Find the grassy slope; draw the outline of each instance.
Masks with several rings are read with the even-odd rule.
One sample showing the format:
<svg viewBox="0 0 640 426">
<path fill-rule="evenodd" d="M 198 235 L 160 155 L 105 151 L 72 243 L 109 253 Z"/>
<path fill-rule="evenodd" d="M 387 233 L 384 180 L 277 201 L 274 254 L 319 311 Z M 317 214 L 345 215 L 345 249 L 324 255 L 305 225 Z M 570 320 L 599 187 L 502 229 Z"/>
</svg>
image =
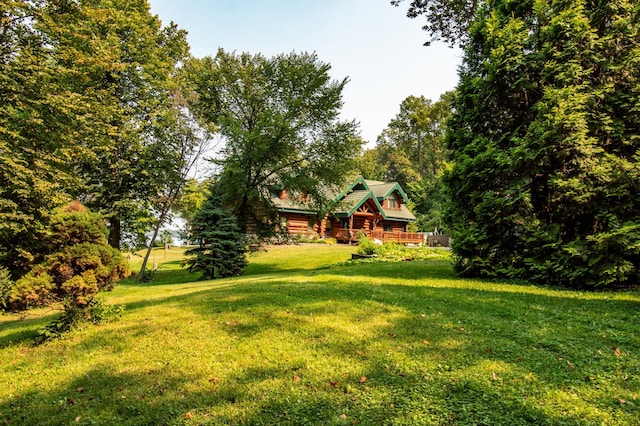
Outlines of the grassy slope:
<svg viewBox="0 0 640 426">
<path fill-rule="evenodd" d="M 253 256 L 245 277 L 200 283 L 178 268 L 180 252 L 169 254 L 154 283 L 141 285 L 128 280 L 107 296 L 108 302 L 127 305 L 120 321 L 76 331 L 60 341 L 33 348 L 27 339 L 56 312 L 49 310 L 32 311 L 23 316 L 0 316 L 0 421 L 16 424 L 505 424 L 640 424 L 640 373 L 639 292 L 587 293 L 455 278 L 447 262 L 431 261 L 322 267 L 348 258 L 353 247 L 317 245 L 275 249 Z M 160 250 L 156 260 L 164 262 L 164 254 Z"/>
</svg>

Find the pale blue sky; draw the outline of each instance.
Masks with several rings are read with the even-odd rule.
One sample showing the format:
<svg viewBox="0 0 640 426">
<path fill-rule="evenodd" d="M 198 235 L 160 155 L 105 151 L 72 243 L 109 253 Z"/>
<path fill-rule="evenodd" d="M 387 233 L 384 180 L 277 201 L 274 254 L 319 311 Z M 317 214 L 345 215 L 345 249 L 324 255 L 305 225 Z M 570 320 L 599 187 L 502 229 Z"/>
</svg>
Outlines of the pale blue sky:
<svg viewBox="0 0 640 426">
<path fill-rule="evenodd" d="M 199 57 L 215 54 L 220 46 L 228 51 L 259 53 L 269 56 L 294 51 L 316 52 L 320 60 L 332 64 L 331 74 L 335 79 L 350 78 L 343 94 L 344 105 L 342 115 L 344 119 L 354 119 L 360 123 L 361 136 L 372 146 L 380 133 L 397 113 L 402 100 L 410 95 L 422 95 L 436 101 L 444 91 L 453 89 L 458 82 L 457 71 L 461 56 L 460 52 L 442 45 L 422 46 L 428 35 L 421 29 L 421 19 L 410 19 L 405 16 L 405 9 L 391 6 L 388 0 L 150 0 L 152 12 L 160 17 L 165 24 L 173 21 L 189 33 L 188 39 L 194 56 Z"/>
</svg>

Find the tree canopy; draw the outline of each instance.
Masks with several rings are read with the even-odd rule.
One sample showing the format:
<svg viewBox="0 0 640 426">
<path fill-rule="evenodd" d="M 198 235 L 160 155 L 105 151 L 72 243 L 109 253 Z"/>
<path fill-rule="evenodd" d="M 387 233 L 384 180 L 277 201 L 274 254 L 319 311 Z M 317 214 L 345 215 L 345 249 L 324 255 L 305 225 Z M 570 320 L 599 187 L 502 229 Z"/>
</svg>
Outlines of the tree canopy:
<svg viewBox="0 0 640 426">
<path fill-rule="evenodd" d="M 109 243 L 119 248 L 125 231 L 144 232 L 167 187 L 179 183 L 181 175 L 185 128 L 178 102 L 178 86 L 173 76 L 178 64 L 188 56 L 187 35 L 173 24 L 163 27 L 157 17 L 151 14 L 146 0 L 79 0 L 4 1 L 0 13 L 0 82 L 3 98 L 0 108 L 0 264 L 9 268 L 16 278 L 42 260 L 46 250 L 43 246 L 51 212 L 72 199 L 79 199 L 109 220 Z"/>
<path fill-rule="evenodd" d="M 424 44 L 427 46 L 436 41 L 442 41 L 452 46 L 457 45 L 464 46 L 468 40 L 469 29 L 476 16 L 476 12 L 482 8 L 486 1 L 480 0 L 410 0 L 408 9 L 407 16 L 411 18 L 422 16 L 427 19 L 422 28 L 428 32 L 431 38 Z M 392 0 L 391 4 L 395 6 L 400 6 L 406 0 Z"/>
<path fill-rule="evenodd" d="M 283 185 L 293 194 L 302 194 L 321 204 L 325 198 L 323 191 L 329 187 L 341 184 L 345 176 L 352 168 L 353 159 L 360 149 L 360 139 L 356 137 L 356 122 L 339 121 L 343 89 L 348 80 L 336 81 L 329 76 L 330 65 L 319 60 L 315 54 L 301 53 L 284 54 L 269 58 L 260 55 L 228 53 L 221 49 L 216 56 L 192 60 L 185 65 L 187 76 L 195 95 L 190 105 L 203 125 L 217 125 L 225 143 L 214 162 L 219 167 L 217 179 L 223 191 L 223 201 L 236 216 L 242 230 L 253 230 L 260 234 L 267 234 L 274 229 L 271 190 L 274 185 Z"/>
<path fill-rule="evenodd" d="M 606 2 L 543 0 L 514 2 L 503 0 L 483 1 L 469 32 L 453 116 L 447 140 L 454 164 L 446 179 L 450 200 L 448 218 L 453 228 L 457 271 L 468 275 L 522 278 L 542 283 L 598 286 L 628 283 L 637 279 L 640 265 L 640 69 L 638 62 L 640 55 L 640 3 L 629 1 Z"/>
</svg>

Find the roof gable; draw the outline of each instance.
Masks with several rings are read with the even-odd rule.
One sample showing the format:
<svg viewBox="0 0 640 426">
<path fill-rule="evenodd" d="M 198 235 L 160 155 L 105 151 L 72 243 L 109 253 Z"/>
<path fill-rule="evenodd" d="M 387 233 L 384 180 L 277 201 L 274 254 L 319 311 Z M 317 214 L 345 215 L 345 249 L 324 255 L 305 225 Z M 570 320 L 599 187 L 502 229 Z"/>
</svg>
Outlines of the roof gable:
<svg viewBox="0 0 640 426">
<path fill-rule="evenodd" d="M 372 181 L 368 180 L 367 182 L 370 188 L 375 195 L 380 201 L 386 198 L 394 192 L 397 192 L 404 202 L 408 204 L 408 196 L 401 187 L 398 182 L 388 182 Z"/>
<path fill-rule="evenodd" d="M 369 200 L 371 201 L 377 211 L 386 219 L 386 216 L 379 202 L 373 193 L 369 190 L 363 190 L 355 190 L 345 194 L 341 199 L 336 197 L 336 200 L 338 207 L 335 213 L 339 216 L 351 216 L 363 205 Z"/>
</svg>

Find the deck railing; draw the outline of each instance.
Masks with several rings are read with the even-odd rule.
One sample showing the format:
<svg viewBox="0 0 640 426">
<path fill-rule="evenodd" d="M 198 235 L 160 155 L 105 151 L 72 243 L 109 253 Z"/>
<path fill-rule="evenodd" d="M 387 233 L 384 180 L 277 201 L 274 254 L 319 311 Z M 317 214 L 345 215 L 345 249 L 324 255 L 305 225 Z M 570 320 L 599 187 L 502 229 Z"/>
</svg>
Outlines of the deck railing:
<svg viewBox="0 0 640 426">
<path fill-rule="evenodd" d="M 377 239 L 384 242 L 394 241 L 403 244 L 425 244 L 426 234 L 421 232 L 386 231 L 380 230 L 375 230 L 367 233 L 370 238 Z M 358 230 L 352 230 L 351 232 L 347 229 L 340 229 L 333 232 L 332 235 L 337 241 L 344 242 L 356 242 L 357 240 Z"/>
<path fill-rule="evenodd" d="M 394 241 L 403 244 L 425 244 L 426 234 L 421 232 L 386 231 L 375 230 L 370 232 L 370 237 L 373 238 L 378 239 L 383 242 Z"/>
</svg>

